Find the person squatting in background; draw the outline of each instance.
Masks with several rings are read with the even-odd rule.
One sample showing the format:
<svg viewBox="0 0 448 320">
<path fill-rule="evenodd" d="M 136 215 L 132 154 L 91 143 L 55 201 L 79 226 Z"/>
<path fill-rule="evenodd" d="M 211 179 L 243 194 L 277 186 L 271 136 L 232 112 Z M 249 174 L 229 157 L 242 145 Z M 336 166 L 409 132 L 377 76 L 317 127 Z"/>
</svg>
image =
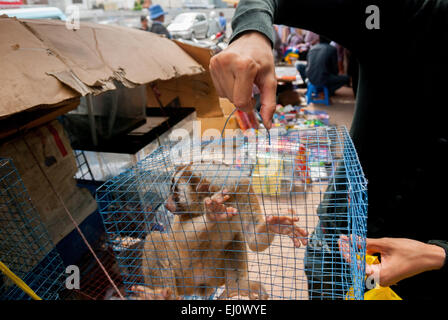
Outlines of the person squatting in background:
<svg viewBox="0 0 448 320">
<path fill-rule="evenodd" d="M 298 61 L 296 66 L 304 82 L 307 80 L 316 86 L 325 86 L 329 89 L 330 95 L 334 95 L 336 90 L 345 85 L 349 85 L 350 79 L 347 75 L 339 75 L 339 60 L 337 48 L 331 45 L 329 39 L 323 36 L 319 36 L 319 43 L 312 47 L 309 52 L 307 58 L 307 63 L 306 65 Z"/>
</svg>

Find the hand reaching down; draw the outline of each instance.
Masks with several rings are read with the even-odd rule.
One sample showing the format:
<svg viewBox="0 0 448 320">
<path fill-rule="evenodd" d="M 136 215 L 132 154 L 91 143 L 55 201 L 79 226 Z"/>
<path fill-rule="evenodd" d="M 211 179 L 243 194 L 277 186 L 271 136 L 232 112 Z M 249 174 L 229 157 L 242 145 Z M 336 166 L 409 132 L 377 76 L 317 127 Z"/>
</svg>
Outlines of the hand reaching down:
<svg viewBox="0 0 448 320">
<path fill-rule="evenodd" d="M 272 125 L 272 119 L 276 106 L 276 89 L 277 83 L 275 75 L 274 61 L 271 44 L 268 38 L 259 32 L 247 32 L 231 43 L 227 49 L 212 58 L 210 62 L 210 70 L 213 81 L 218 94 L 222 97 L 228 98 L 239 109 L 243 111 L 248 112 L 254 109 L 255 101 L 252 97 L 252 92 L 254 83 L 260 91 L 261 104 L 262 104 L 260 113 L 266 128 L 270 129 Z"/>
</svg>

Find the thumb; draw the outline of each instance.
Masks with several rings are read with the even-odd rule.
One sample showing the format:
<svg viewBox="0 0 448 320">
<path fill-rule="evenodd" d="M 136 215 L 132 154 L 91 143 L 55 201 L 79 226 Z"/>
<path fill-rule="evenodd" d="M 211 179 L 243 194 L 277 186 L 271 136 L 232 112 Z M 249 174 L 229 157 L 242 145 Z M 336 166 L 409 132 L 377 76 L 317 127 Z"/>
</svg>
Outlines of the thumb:
<svg viewBox="0 0 448 320">
<path fill-rule="evenodd" d="M 272 120 L 274 113 L 276 109 L 276 94 L 277 82 L 275 79 L 274 75 L 270 76 L 266 76 L 263 82 L 259 85 L 260 91 L 260 97 L 261 107 L 260 114 L 263 120 L 263 124 L 267 129 L 271 129 L 272 125 Z"/>
<path fill-rule="evenodd" d="M 383 239 L 375 239 L 367 238 L 366 241 L 366 249 L 368 253 L 381 253 L 385 250 L 384 243 Z"/>
</svg>

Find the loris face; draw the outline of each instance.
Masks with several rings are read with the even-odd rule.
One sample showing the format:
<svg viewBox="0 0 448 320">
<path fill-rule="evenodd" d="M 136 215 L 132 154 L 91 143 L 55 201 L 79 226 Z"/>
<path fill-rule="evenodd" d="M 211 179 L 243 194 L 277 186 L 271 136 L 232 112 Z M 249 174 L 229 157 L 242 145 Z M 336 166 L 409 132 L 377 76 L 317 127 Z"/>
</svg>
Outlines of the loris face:
<svg viewBox="0 0 448 320">
<path fill-rule="evenodd" d="M 166 201 L 165 206 L 168 210 L 174 214 L 183 214 L 188 213 L 199 214 L 203 214 L 203 202 L 205 198 L 210 196 L 210 183 L 205 179 L 203 179 L 199 176 L 192 174 L 191 170 L 186 170 L 190 167 L 186 167 L 178 170 L 172 179 L 171 189 L 172 193 Z"/>
</svg>

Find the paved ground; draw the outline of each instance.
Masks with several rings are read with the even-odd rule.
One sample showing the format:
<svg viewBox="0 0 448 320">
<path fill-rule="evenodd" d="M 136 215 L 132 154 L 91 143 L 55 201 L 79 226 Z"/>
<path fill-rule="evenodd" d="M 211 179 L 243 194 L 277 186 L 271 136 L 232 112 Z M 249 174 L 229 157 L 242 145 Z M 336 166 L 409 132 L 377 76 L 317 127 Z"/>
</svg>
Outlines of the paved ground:
<svg viewBox="0 0 448 320">
<path fill-rule="evenodd" d="M 350 129 L 355 108 L 355 100 L 352 88 L 347 87 L 343 87 L 336 91 L 336 95 L 331 98 L 331 104 L 330 106 L 310 104 L 309 108 L 312 110 L 320 110 L 325 111 L 330 115 L 330 124 L 345 126 Z M 298 89 L 299 92 L 303 97 L 306 93 L 306 89 Z"/>
</svg>

